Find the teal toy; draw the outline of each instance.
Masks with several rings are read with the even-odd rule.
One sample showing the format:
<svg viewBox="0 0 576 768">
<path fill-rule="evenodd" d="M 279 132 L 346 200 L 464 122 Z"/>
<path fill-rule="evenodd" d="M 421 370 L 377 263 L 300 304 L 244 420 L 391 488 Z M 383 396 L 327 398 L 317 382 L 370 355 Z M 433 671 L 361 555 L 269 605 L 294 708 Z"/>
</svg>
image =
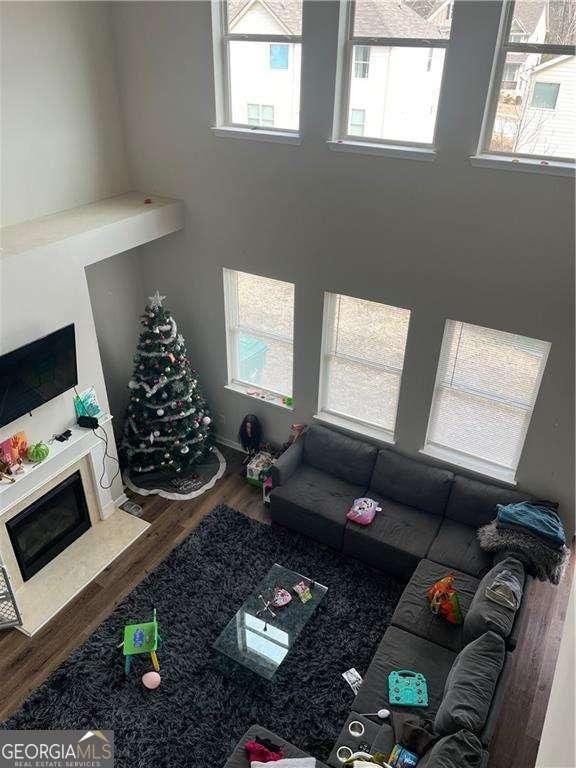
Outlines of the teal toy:
<svg viewBox="0 0 576 768">
<path fill-rule="evenodd" d="M 133 655 L 146 653 L 149 654 L 155 671 L 159 672 L 159 663 L 156 653 L 161 639 L 159 633 L 159 627 L 156 614 L 156 609 L 154 609 L 152 621 L 138 624 L 126 625 L 124 629 L 124 639 L 122 643 L 123 651 L 125 658 L 125 675 L 130 673 L 131 659 Z"/>
<path fill-rule="evenodd" d="M 424 707 L 428 706 L 428 694 L 426 678 L 420 673 L 410 670 L 403 669 L 391 672 L 388 679 L 389 693 L 389 701 L 391 705 L 399 706 L 418 707 Z"/>
</svg>

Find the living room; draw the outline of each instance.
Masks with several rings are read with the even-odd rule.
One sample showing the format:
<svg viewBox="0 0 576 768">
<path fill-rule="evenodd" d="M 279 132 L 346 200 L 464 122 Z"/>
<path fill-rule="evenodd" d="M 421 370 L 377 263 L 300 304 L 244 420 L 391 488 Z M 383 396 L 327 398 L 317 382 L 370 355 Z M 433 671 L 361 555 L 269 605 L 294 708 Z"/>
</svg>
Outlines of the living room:
<svg viewBox="0 0 576 768">
<path fill-rule="evenodd" d="M 0 263 L 0 742 L 3 765 L 17 765 L 14 743 L 66 738 L 74 750 L 85 735 L 102 765 L 250 767 L 266 761 L 291 766 L 418 765 L 422 768 L 572 768 L 576 763 L 574 737 L 574 197 L 576 88 L 575 7 L 569 0 L 480 1 L 294 0 L 43 2 L 1 2 L 2 221 Z M 396 686 L 411 700 L 394 701 Z"/>
</svg>

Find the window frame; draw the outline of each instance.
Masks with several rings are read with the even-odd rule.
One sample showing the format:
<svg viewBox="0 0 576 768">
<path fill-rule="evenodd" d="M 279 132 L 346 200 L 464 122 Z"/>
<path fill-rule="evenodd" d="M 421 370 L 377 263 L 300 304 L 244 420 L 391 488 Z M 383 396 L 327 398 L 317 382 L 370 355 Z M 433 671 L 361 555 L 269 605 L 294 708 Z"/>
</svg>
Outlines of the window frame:
<svg viewBox="0 0 576 768">
<path fill-rule="evenodd" d="M 530 108 L 544 110 L 552 112 L 556 110 L 561 84 L 553 81 L 535 81 L 530 94 Z M 538 85 L 551 86 L 555 86 L 554 105 L 552 106 L 540 106 L 534 105 L 534 99 L 536 92 L 536 88 Z"/>
<path fill-rule="evenodd" d="M 355 79 L 369 79 L 370 63 L 371 54 L 370 53 L 370 46 L 354 46 L 359 49 L 362 48 L 368 51 L 367 57 L 364 59 L 358 59 L 355 52 L 353 47 L 353 55 L 354 59 L 352 63 L 351 71 L 353 71 Z M 358 66 L 366 68 L 362 70 L 366 73 L 358 76 L 357 72 L 357 68 Z"/>
<path fill-rule="evenodd" d="M 258 111 L 258 123 L 252 123 L 248 122 L 249 126 L 260 127 L 269 129 L 274 128 L 274 124 L 275 114 L 274 105 L 263 104 L 259 103 L 247 102 L 247 115 L 250 107 L 257 107 Z M 264 108 L 272 109 L 272 125 L 270 126 L 264 124 L 263 112 Z"/>
<path fill-rule="evenodd" d="M 441 371 L 440 366 L 449 330 L 451 324 L 474 325 L 465 321 L 446 319 L 444 326 L 441 346 L 438 358 L 433 391 L 428 414 L 428 418 L 424 443 L 420 452 L 458 467 L 462 467 L 513 485 L 516 485 L 516 475 L 540 390 L 551 347 L 550 342 L 544 342 L 547 346 L 543 355 L 529 406 L 513 398 L 500 396 L 486 391 L 462 384 L 455 386 L 447 386 L 441 382 Z M 436 393 L 441 389 L 458 392 L 490 402 L 526 411 L 530 415 L 522 430 L 520 441 L 515 454 L 512 467 L 478 456 L 473 453 L 437 442 L 430 437 L 435 414 Z M 489 329 L 509 334 L 514 332 Z"/>
<path fill-rule="evenodd" d="M 331 142 L 337 145 L 343 143 L 365 145 L 372 147 L 417 149 L 429 152 L 436 148 L 440 108 L 443 101 L 447 67 L 445 54 L 443 69 L 438 98 L 438 105 L 432 141 L 428 143 L 366 136 L 358 137 L 348 133 L 348 114 L 350 107 L 350 94 L 352 77 L 354 69 L 354 46 L 416 48 L 443 48 L 447 52 L 451 39 L 451 33 L 446 39 L 362 37 L 353 35 L 353 24 L 356 0 L 340 0 L 337 65 L 332 137 Z"/>
<path fill-rule="evenodd" d="M 269 68 L 274 71 L 285 71 L 289 70 L 290 66 L 290 48 L 289 44 L 272 42 L 269 45 Z M 273 56 L 272 52 L 273 46 L 281 46 L 286 52 L 286 66 L 273 66 Z"/>
<path fill-rule="evenodd" d="M 359 298 L 340 293 L 334 293 L 326 291 L 324 295 L 321 348 L 317 411 L 315 418 L 321 421 L 325 421 L 355 432 L 359 432 L 387 443 L 395 444 L 396 427 L 406 352 L 405 348 L 401 369 L 386 364 L 351 355 L 339 353 L 332 349 L 332 342 L 334 338 L 334 327 L 337 311 L 337 299 L 341 296 L 349 298 Z M 351 364 L 360 365 L 398 375 L 399 396 L 396 405 L 396 410 L 393 430 L 389 430 L 380 424 L 334 410 L 328 407 L 329 363 L 330 359 L 342 360 Z M 407 335 L 410 331 L 411 310 L 409 315 Z"/>
<path fill-rule="evenodd" d="M 226 340 L 227 362 L 227 386 L 233 389 L 240 390 L 246 394 L 250 391 L 256 390 L 274 397 L 279 402 L 272 402 L 276 405 L 280 404 L 285 397 L 293 399 L 294 379 L 293 375 L 294 357 L 294 340 L 279 334 L 252 328 L 239 322 L 239 309 L 237 276 L 242 270 L 223 268 L 224 298 Z M 241 332 L 263 341 L 267 340 L 284 343 L 292 348 L 292 369 L 291 373 L 292 385 L 290 393 L 283 393 L 243 379 L 239 376 L 239 367 L 238 342 Z M 263 278 L 265 276 L 244 272 L 255 278 Z"/>
<path fill-rule="evenodd" d="M 350 126 L 356 125 L 357 127 L 361 127 L 363 133 L 355 134 L 350 134 L 356 137 L 360 137 L 364 135 L 365 126 L 366 120 L 366 109 L 352 108 L 351 106 L 350 111 L 351 113 Z M 358 113 L 362 113 L 362 123 L 352 123 L 352 113 Z"/>
<path fill-rule="evenodd" d="M 213 43 L 216 120 L 215 129 L 217 133 L 228 129 L 273 135 L 289 138 L 300 137 L 300 124 L 298 130 L 274 126 L 273 128 L 251 125 L 247 123 L 233 122 L 232 117 L 230 55 L 230 43 L 236 41 L 268 43 L 293 44 L 302 44 L 302 35 L 283 35 L 235 33 L 228 32 L 228 7 L 227 0 L 211 0 L 212 31 Z M 302 105 L 301 69 L 300 76 L 300 114 Z"/>
<path fill-rule="evenodd" d="M 536 164 L 535 169 L 541 164 L 545 166 L 556 163 L 576 167 L 576 159 L 560 156 L 534 154 L 496 150 L 490 147 L 497 113 L 499 98 L 503 80 L 504 67 L 508 53 L 529 53 L 576 56 L 576 46 L 541 43 L 526 43 L 510 42 L 509 38 L 514 16 L 515 0 L 504 0 L 501 16 L 488 94 L 486 102 L 476 158 L 513 159 L 531 161 Z"/>
</svg>

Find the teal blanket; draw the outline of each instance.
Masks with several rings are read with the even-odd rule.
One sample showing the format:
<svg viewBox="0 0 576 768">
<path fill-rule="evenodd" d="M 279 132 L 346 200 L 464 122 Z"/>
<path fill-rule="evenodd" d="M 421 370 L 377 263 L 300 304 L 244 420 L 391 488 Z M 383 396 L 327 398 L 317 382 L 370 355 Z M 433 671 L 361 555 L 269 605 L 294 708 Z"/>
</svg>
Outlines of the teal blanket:
<svg viewBox="0 0 576 768">
<path fill-rule="evenodd" d="M 519 526 L 545 538 L 557 545 L 561 545 L 567 543 L 563 524 L 556 512 L 549 507 L 541 504 L 534 504 L 525 502 L 504 505 L 497 504 L 498 516 L 498 522 L 507 525 Z"/>
</svg>

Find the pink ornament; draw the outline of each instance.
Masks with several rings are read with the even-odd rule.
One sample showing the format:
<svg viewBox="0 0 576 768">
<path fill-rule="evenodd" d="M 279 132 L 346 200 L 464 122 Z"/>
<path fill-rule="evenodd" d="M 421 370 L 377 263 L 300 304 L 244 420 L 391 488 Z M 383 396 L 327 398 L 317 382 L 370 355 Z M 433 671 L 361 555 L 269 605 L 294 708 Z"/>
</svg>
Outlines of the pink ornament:
<svg viewBox="0 0 576 768">
<path fill-rule="evenodd" d="M 142 682 L 145 687 L 150 690 L 153 690 L 159 687 L 161 683 L 161 678 L 159 673 L 155 671 L 149 671 L 142 676 Z"/>
<path fill-rule="evenodd" d="M 211 421 L 210 417 L 206 416 L 203 418 L 203 422 L 205 425 L 209 425 L 211 422 Z"/>
</svg>

